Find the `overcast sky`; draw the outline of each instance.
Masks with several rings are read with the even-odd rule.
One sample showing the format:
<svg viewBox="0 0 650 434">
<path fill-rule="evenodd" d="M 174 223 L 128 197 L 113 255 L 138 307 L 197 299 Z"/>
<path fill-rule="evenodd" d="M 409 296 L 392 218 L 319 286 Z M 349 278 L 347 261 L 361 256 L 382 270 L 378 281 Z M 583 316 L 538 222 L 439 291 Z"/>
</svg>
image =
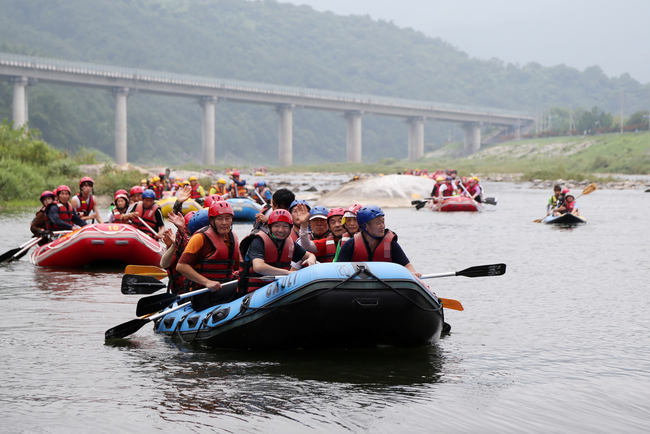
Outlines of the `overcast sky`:
<svg viewBox="0 0 650 434">
<path fill-rule="evenodd" d="M 642 83 L 650 83 L 650 0 L 444 0 L 278 0 L 284 2 L 309 5 L 319 11 L 330 11 L 340 15 L 369 15 L 374 19 L 392 20 L 399 27 L 411 27 L 430 36 L 439 37 L 472 56 L 485 59 L 495 57 L 506 62 L 524 64 L 534 61 L 546 66 L 564 64 L 581 69 L 598 64 L 608 76 L 619 76 L 626 72 Z"/>
</svg>

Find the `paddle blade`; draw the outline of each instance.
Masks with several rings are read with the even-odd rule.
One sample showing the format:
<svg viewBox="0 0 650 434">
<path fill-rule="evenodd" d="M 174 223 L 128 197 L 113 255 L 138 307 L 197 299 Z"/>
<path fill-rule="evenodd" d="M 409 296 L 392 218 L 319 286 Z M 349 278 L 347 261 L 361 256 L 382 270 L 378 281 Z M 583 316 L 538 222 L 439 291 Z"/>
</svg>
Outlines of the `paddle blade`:
<svg viewBox="0 0 650 434">
<path fill-rule="evenodd" d="M 532 222 L 536 223 L 540 223 L 546 218 L 541 218 L 543 219 L 537 219 Z"/>
<path fill-rule="evenodd" d="M 584 189 L 580 196 L 587 195 L 597 190 L 598 188 L 596 184 L 594 183 L 592 183 Z"/>
<path fill-rule="evenodd" d="M 168 277 L 167 273 L 164 269 L 154 266 L 148 266 L 128 265 L 125 269 L 125 274 L 134 274 L 139 275 L 152 276 L 158 279 L 162 279 Z"/>
<path fill-rule="evenodd" d="M 167 286 L 154 277 L 148 276 L 126 274 L 123 276 L 121 290 L 122 294 L 151 294 Z"/>
<path fill-rule="evenodd" d="M 456 273 L 457 276 L 462 276 L 474 278 L 475 277 L 484 277 L 499 276 L 505 274 L 506 270 L 506 264 L 500 263 L 502 264 L 496 264 L 479 266 L 471 267 L 467 269 L 457 272 Z"/>
<path fill-rule="evenodd" d="M 421 199 L 422 197 L 422 195 L 414 193 L 411 194 L 412 198 L 417 199 Z"/>
<path fill-rule="evenodd" d="M 22 249 L 20 248 L 16 248 L 8 251 L 2 255 L 0 257 L 0 264 L 1 262 L 5 262 L 8 260 L 12 259 L 14 255 L 20 251 Z"/>
<path fill-rule="evenodd" d="M 170 305 L 178 299 L 177 295 L 166 293 L 149 297 L 145 297 L 139 300 L 136 309 L 136 316 L 140 317 L 146 315 L 160 311 L 164 309 Z"/>
<path fill-rule="evenodd" d="M 421 202 L 415 206 L 416 210 L 418 210 L 426 206 L 427 202 Z"/>
<path fill-rule="evenodd" d="M 150 321 L 149 319 L 135 319 L 119 325 L 107 330 L 105 333 L 105 340 L 116 339 L 120 339 L 134 333 L 144 326 L 144 325 Z"/>
<path fill-rule="evenodd" d="M 460 302 L 461 301 L 456 300 L 443 298 L 439 298 L 439 299 L 442 303 L 443 307 L 444 308 L 461 311 L 465 310 Z"/>
<path fill-rule="evenodd" d="M 497 204 L 497 199 L 493 197 L 488 197 L 483 200 L 484 205 L 485 204 L 488 204 L 496 206 Z"/>
</svg>

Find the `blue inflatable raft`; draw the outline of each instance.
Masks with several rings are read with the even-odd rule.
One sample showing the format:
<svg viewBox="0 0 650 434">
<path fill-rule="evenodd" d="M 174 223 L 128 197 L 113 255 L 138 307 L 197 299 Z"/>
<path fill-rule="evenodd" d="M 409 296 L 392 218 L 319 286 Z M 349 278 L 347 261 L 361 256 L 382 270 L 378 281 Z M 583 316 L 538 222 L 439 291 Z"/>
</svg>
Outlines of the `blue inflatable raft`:
<svg viewBox="0 0 650 434">
<path fill-rule="evenodd" d="M 398 264 L 379 262 L 365 263 L 329 263 L 312 266 L 286 276 L 245 296 L 226 304 L 214 306 L 198 313 L 193 310 L 190 303 L 155 321 L 155 330 L 185 343 L 217 348 L 250 349 L 338 348 L 369 347 L 388 345 L 402 347 L 423 346 L 438 342 L 444 323 L 442 303 L 406 269 Z"/>
<path fill-rule="evenodd" d="M 234 212 L 234 220 L 255 221 L 255 215 L 261 211 L 262 206 L 257 203 L 253 200 L 248 198 L 230 198 L 225 201 L 231 204 Z"/>
</svg>

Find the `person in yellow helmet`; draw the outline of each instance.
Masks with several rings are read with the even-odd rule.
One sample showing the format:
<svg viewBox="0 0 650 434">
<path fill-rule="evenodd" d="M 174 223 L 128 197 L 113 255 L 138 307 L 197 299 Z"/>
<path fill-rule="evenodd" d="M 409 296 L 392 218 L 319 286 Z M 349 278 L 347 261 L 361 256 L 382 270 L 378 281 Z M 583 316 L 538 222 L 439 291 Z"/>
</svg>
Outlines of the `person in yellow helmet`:
<svg viewBox="0 0 650 434">
<path fill-rule="evenodd" d="M 198 182 L 198 180 L 196 176 L 191 176 L 189 179 L 190 186 L 191 184 L 190 198 L 195 200 L 201 198 L 205 196 L 205 192 L 203 188 Z"/>
<path fill-rule="evenodd" d="M 222 197 L 226 195 L 227 194 L 226 185 L 226 180 L 223 178 L 219 178 L 216 184 L 211 186 L 209 192 L 210 195 L 214 194 L 218 194 L 222 196 Z"/>
<path fill-rule="evenodd" d="M 152 177 L 152 181 L 153 185 L 151 189 L 155 192 L 156 200 L 162 199 L 163 188 L 160 177 Z"/>
</svg>

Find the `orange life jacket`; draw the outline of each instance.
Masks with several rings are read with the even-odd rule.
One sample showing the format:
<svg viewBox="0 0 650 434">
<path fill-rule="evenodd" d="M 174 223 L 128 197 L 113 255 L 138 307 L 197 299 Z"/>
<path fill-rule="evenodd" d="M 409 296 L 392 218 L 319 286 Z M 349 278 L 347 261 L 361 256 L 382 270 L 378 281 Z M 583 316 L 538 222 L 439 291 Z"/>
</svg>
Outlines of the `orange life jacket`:
<svg viewBox="0 0 650 434">
<path fill-rule="evenodd" d="M 247 190 L 245 186 L 246 185 L 239 185 L 235 182 L 233 180 L 233 183 L 229 186 L 228 193 L 229 191 L 231 197 L 247 197 Z"/>
</svg>

